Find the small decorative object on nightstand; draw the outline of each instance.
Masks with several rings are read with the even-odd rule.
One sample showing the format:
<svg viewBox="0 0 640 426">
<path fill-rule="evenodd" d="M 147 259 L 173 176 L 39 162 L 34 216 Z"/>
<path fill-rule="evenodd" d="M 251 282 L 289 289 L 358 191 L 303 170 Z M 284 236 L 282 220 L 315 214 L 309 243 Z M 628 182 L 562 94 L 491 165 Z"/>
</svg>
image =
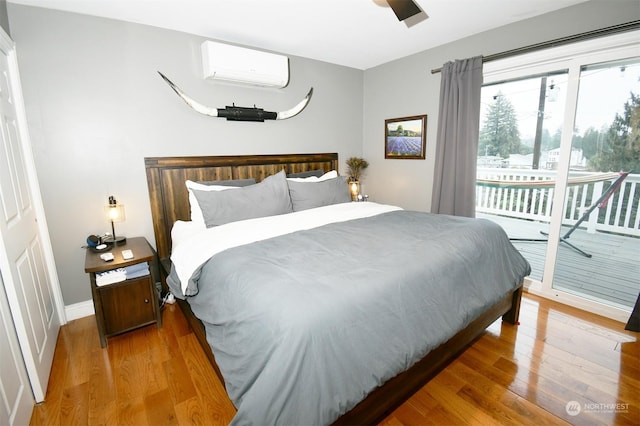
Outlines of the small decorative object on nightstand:
<svg viewBox="0 0 640 426">
<path fill-rule="evenodd" d="M 136 328 L 155 323 L 161 328 L 161 313 L 158 301 L 158 297 L 155 287 L 154 273 L 157 267 L 156 254 L 143 236 L 127 239 L 126 244 L 113 247 L 109 252 L 101 254 L 87 250 L 85 258 L 85 272 L 89 273 L 96 318 L 102 348 L 107 346 L 107 337 L 125 332 Z M 113 254 L 113 260 L 106 260 L 104 255 L 108 253 Z"/>
</svg>

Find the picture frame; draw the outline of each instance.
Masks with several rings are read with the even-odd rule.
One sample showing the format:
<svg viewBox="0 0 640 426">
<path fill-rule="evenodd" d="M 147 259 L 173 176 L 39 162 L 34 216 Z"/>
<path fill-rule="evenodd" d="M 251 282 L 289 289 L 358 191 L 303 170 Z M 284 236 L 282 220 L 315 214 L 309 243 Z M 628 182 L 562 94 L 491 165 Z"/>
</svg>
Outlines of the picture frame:
<svg viewBox="0 0 640 426">
<path fill-rule="evenodd" d="M 425 159 L 426 153 L 426 141 L 427 115 L 416 115 L 407 117 L 388 119 L 385 120 L 385 159 Z"/>
</svg>

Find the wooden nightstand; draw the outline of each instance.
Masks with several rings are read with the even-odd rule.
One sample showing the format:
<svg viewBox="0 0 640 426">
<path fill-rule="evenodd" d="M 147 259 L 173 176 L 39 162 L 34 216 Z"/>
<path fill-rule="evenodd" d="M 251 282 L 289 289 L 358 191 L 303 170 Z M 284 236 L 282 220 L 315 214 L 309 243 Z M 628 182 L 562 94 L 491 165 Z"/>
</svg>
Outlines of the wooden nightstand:
<svg viewBox="0 0 640 426">
<path fill-rule="evenodd" d="M 114 256 L 114 260 L 106 262 L 99 257 L 102 253 L 97 253 L 87 250 L 85 260 L 85 272 L 89 273 L 96 318 L 102 348 L 107 346 L 107 337 L 154 323 L 160 328 L 162 324 L 161 312 L 155 287 L 154 274 L 157 268 L 157 256 L 144 237 L 127 238 L 125 244 L 116 246 L 103 253 L 111 252 Z M 147 262 L 150 271 L 148 275 L 102 286 L 96 285 L 96 274 L 102 272 L 138 264 Z M 127 260 L 123 259 L 122 250 L 132 250 L 134 258 Z"/>
</svg>

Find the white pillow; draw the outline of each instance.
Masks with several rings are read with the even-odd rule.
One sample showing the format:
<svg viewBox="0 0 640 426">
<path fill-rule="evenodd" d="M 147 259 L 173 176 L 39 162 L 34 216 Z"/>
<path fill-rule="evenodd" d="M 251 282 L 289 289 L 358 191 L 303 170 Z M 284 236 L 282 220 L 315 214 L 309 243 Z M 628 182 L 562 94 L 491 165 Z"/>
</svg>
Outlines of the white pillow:
<svg viewBox="0 0 640 426">
<path fill-rule="evenodd" d="M 221 191 L 233 189 L 238 189 L 239 187 L 234 186 L 212 185 L 207 185 L 198 183 L 193 181 L 188 180 L 185 182 L 188 190 L 191 215 L 191 220 L 193 223 L 200 224 L 204 227 L 206 227 L 205 222 L 202 211 L 197 200 L 193 190 L 208 191 Z"/>
<path fill-rule="evenodd" d="M 290 181 L 301 182 L 318 182 L 338 177 L 338 174 L 336 170 L 333 170 L 326 173 L 319 177 L 315 176 L 312 176 L 304 178 L 288 178 L 286 179 Z"/>
</svg>

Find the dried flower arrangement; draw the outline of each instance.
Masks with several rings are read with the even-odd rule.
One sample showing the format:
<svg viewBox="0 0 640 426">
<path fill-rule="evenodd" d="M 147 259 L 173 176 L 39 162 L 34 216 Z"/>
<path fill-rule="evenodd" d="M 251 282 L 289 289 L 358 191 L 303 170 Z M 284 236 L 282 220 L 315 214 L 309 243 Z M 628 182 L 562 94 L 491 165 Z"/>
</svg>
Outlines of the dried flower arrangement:
<svg viewBox="0 0 640 426">
<path fill-rule="evenodd" d="M 365 159 L 358 157 L 351 157 L 345 161 L 348 168 L 349 178 L 350 181 L 359 181 L 363 170 L 367 168 L 369 164 Z"/>
</svg>

